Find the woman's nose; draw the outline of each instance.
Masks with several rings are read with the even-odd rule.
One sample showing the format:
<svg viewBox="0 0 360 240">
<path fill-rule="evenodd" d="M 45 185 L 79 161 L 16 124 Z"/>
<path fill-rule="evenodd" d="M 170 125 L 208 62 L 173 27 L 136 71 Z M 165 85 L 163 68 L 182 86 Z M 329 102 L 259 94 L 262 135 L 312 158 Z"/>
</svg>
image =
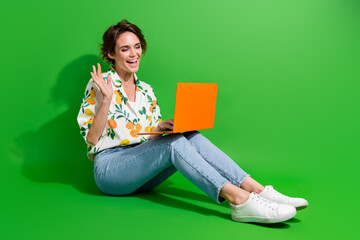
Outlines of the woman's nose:
<svg viewBox="0 0 360 240">
<path fill-rule="evenodd" d="M 131 48 L 130 51 L 130 57 L 135 57 L 136 56 L 136 52 L 135 49 Z"/>
</svg>

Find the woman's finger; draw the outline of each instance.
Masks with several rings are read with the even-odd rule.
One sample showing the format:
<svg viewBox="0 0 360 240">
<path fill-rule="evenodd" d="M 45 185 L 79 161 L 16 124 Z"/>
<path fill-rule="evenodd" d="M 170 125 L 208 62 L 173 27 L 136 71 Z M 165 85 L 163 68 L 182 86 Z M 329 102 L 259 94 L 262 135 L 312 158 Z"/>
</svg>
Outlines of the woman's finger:
<svg viewBox="0 0 360 240">
<path fill-rule="evenodd" d="M 107 79 L 107 83 L 110 87 L 111 83 L 111 79 L 112 81 L 111 76 L 109 73 Z"/>
<path fill-rule="evenodd" d="M 93 74 L 96 75 L 96 69 L 94 65 L 92 65 L 93 70 Z"/>
<path fill-rule="evenodd" d="M 93 80 L 101 90 L 103 87 L 102 83 L 103 84 L 99 79 L 98 79 L 96 75 L 95 76 L 93 72 L 91 72 L 91 75 Z"/>
<path fill-rule="evenodd" d="M 173 120 L 172 119 L 168 120 L 162 121 L 168 124 L 173 125 Z"/>
<path fill-rule="evenodd" d="M 92 72 L 90 73 L 92 77 L 92 79 L 96 82 L 98 82 L 97 76 Z"/>
<path fill-rule="evenodd" d="M 98 81 L 96 76 L 95 76 L 93 72 L 90 73 L 94 82 L 100 87 L 99 81 Z"/>
<path fill-rule="evenodd" d="M 163 126 L 164 124 L 163 129 L 173 129 L 173 125 L 168 123 L 169 122 L 164 121 L 164 122 Z"/>
<path fill-rule="evenodd" d="M 93 66 L 93 72 L 94 70 L 93 75 L 93 79 L 97 81 L 96 82 L 98 83 L 99 86 L 101 84 L 101 80 L 100 82 L 101 78 L 98 77 L 96 68 L 97 67 Z"/>
<path fill-rule="evenodd" d="M 93 72 L 90 72 L 92 78 L 96 83 L 96 80 L 94 76 Z"/>
<path fill-rule="evenodd" d="M 98 77 L 101 79 L 102 78 L 101 67 L 99 63 L 97 63 L 98 68 L 97 73 Z"/>
</svg>

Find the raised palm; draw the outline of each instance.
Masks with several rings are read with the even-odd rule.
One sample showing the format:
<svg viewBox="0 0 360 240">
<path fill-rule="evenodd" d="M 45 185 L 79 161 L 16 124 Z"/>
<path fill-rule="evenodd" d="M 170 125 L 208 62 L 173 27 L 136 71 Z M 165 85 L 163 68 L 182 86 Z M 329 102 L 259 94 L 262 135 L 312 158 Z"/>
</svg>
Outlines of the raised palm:
<svg viewBox="0 0 360 240">
<path fill-rule="evenodd" d="M 97 63 L 98 68 L 96 71 L 96 68 L 93 64 L 93 72 L 90 72 L 92 78 L 99 87 L 103 95 L 103 98 L 107 100 L 111 101 L 113 93 L 113 89 L 111 81 L 111 77 L 110 73 L 107 77 L 107 80 L 104 79 L 102 75 L 100 63 Z"/>
</svg>

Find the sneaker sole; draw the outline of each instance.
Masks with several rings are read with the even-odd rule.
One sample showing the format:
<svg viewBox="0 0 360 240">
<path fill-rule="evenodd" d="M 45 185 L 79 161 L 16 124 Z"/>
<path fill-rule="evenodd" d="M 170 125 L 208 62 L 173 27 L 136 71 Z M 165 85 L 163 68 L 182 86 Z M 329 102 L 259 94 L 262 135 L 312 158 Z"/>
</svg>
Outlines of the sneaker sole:
<svg viewBox="0 0 360 240">
<path fill-rule="evenodd" d="M 247 216 L 237 217 L 231 216 L 232 220 L 238 222 L 252 222 L 269 224 L 283 222 L 292 218 L 296 215 L 297 212 L 295 211 L 287 216 L 275 218 L 264 218 L 251 216 Z"/>
<path fill-rule="evenodd" d="M 296 207 L 296 209 L 297 211 L 302 210 L 308 207 L 308 205 L 304 205 L 306 206 L 302 206 Z"/>
</svg>

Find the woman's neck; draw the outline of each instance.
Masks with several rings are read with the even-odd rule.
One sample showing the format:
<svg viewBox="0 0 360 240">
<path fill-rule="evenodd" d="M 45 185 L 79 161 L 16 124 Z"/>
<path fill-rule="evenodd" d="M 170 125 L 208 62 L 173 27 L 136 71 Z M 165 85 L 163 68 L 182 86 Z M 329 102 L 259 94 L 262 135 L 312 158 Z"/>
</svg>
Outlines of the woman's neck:
<svg viewBox="0 0 360 240">
<path fill-rule="evenodd" d="M 134 73 L 128 72 L 126 72 L 120 69 L 116 66 L 115 65 L 115 70 L 120 78 L 120 80 L 121 80 L 123 84 L 128 85 L 132 84 L 130 83 L 135 83 L 135 80 Z"/>
</svg>

